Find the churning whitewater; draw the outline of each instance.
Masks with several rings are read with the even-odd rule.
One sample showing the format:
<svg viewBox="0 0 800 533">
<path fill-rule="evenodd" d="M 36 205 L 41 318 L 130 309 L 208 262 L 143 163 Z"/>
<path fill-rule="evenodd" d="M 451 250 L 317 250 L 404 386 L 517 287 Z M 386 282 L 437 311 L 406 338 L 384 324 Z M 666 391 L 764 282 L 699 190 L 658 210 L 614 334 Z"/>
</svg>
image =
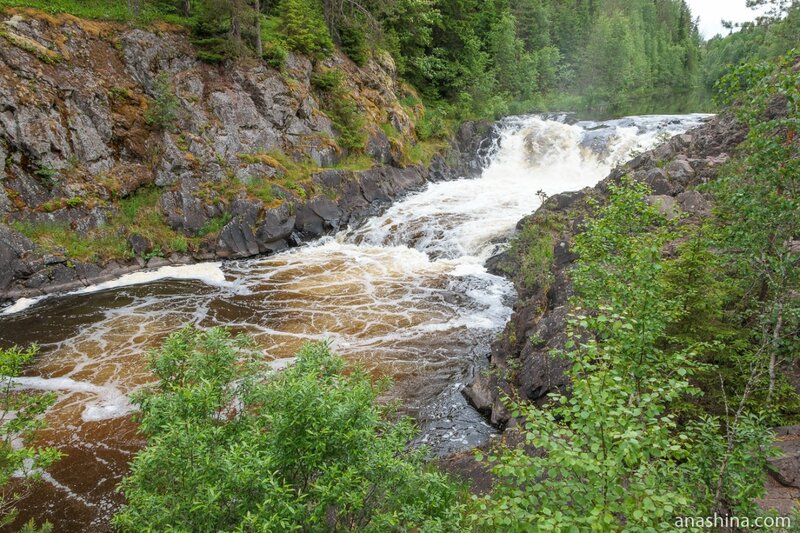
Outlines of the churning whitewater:
<svg viewBox="0 0 800 533">
<path fill-rule="evenodd" d="M 52 482 L 23 505 L 49 506 L 62 524 L 81 511 L 102 524 L 120 500 L 112 489 L 124 473 L 131 454 L 142 445 L 129 416 L 128 394 L 153 380 L 146 369 L 144 354 L 170 332 L 189 322 L 203 327 L 224 326 L 253 334 L 277 367 L 287 364 L 304 341 L 328 339 L 338 353 L 396 382 L 388 398 L 397 399 L 421 423 L 421 438 L 438 454 L 477 445 L 494 432 L 465 402 L 459 392 L 485 360 L 491 341 L 509 319 L 514 296 L 511 282 L 486 272 L 484 261 L 502 249 L 519 219 L 534 211 L 544 196 L 594 185 L 619 163 L 667 138 L 701 124 L 708 115 L 631 117 L 612 121 L 566 123 L 565 118 L 515 117 L 499 122 L 493 148 L 480 178 L 434 183 L 394 204 L 385 213 L 318 242 L 271 257 L 168 269 L 137 274 L 64 296 L 18 303 L 0 316 L 0 345 L 39 343 L 41 350 L 34 367 L 18 383 L 18 387 L 58 391 L 60 400 L 48 413 L 47 440 L 67 453 L 47 478 Z"/>
</svg>

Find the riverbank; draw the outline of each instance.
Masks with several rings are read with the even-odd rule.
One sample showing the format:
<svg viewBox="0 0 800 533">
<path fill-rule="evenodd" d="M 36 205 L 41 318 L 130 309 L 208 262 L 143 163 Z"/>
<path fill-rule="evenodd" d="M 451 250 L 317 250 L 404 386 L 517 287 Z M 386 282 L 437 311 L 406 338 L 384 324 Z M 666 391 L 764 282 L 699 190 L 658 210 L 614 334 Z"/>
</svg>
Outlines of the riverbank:
<svg viewBox="0 0 800 533">
<path fill-rule="evenodd" d="M 513 279 L 519 297 L 512 316 L 503 333 L 492 346 L 489 369 L 465 389 L 465 396 L 498 427 L 516 424 L 501 399 L 506 396 L 523 398 L 533 402 L 541 402 L 550 392 L 564 392 L 567 385 L 564 373 L 567 363 L 552 356 L 551 351 L 563 349 L 566 338 L 567 303 L 573 292 L 569 272 L 578 257 L 570 251 L 576 234 L 581 231 L 581 223 L 591 211 L 587 199 L 602 203 L 607 201 L 608 187 L 626 175 L 646 184 L 653 190 L 649 200 L 670 216 L 685 217 L 684 224 L 700 225 L 711 213 L 712 201 L 710 194 L 698 191 L 697 186 L 714 180 L 748 131 L 729 114 L 723 114 L 698 127 L 640 154 L 616 168 L 596 186 L 550 196 L 537 211 L 517 222 L 517 235 L 511 249 L 487 261 L 488 270 Z"/>
<path fill-rule="evenodd" d="M 341 53 L 316 64 L 300 54 L 290 54 L 281 70 L 253 60 L 214 65 L 200 62 L 187 34 L 178 27 L 136 28 L 120 23 L 89 21 L 27 9 L 6 11 L 2 21 L 0 94 L 10 112 L 0 116 L 0 294 L 0 302 L 71 290 L 146 268 L 270 254 L 331 233 L 377 211 L 388 202 L 431 181 L 475 174 L 480 167 L 474 156 L 490 124 L 467 123 L 450 140 L 417 138 L 416 125 L 426 114 L 413 89 L 399 80 L 392 58 L 377 53 L 361 68 Z M 346 148 L 329 101 L 336 88 L 361 116 L 361 149 Z"/>
</svg>

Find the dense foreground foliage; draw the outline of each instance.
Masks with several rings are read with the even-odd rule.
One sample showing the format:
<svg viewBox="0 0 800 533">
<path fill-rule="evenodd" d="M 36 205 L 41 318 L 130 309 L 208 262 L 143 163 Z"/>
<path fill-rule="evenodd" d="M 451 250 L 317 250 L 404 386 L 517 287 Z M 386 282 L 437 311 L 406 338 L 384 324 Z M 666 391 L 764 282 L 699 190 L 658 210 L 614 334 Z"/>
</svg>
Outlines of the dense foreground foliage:
<svg viewBox="0 0 800 533">
<path fill-rule="evenodd" d="M 199 331 L 188 327 L 171 335 L 160 350 L 151 354 L 151 367 L 160 381 L 157 387 L 138 395 L 135 400 L 141 409 L 141 429 L 149 437 L 149 445 L 132 463 L 132 473 L 121 486 L 129 504 L 115 519 L 116 526 L 125 531 L 177 529 L 183 531 L 317 531 L 321 530 L 406 531 L 416 528 L 431 531 L 460 530 L 460 491 L 445 476 L 424 467 L 422 451 L 408 447 L 415 430 L 408 419 L 393 416 L 387 407 L 376 405 L 374 400 L 382 388 L 356 367 L 344 372 L 344 363 L 323 344 L 305 345 L 290 368 L 273 374 L 265 360 L 242 338 L 233 338 L 224 330 Z"/>
<path fill-rule="evenodd" d="M 29 363 L 38 351 L 34 346 L 24 350 L 18 348 L 0 349 L 0 528 L 9 526 L 17 516 L 15 505 L 24 496 L 31 486 L 40 476 L 42 471 L 50 466 L 61 456 L 56 449 L 37 446 L 35 442 L 36 432 L 44 426 L 42 415 L 55 400 L 55 394 L 37 394 L 16 390 L 14 379 L 20 375 L 25 365 Z"/>
<path fill-rule="evenodd" d="M 646 204 L 647 186 L 630 183 L 612 189 L 610 202 L 578 237 L 575 248 L 582 258 L 573 273 L 576 295 L 564 353 L 553 354 L 571 361 L 569 395 L 552 395 L 546 408 L 511 402 L 515 417 L 524 416 L 523 446 L 502 451 L 490 458 L 497 481 L 491 497 L 483 500 L 476 520 L 489 526 L 527 532 L 534 523 L 536 530 L 619 530 L 642 531 L 671 529 L 677 516 L 709 516 L 716 512 L 753 516 L 757 511 L 752 499 L 761 495 L 771 436 L 756 413 L 743 411 L 724 419 L 706 414 L 680 422 L 675 407 L 682 401 L 703 396 L 692 381 L 701 366 L 702 342 L 681 342 L 671 336 L 670 326 L 685 317 L 694 303 L 673 292 L 668 279 L 682 265 L 668 265 L 661 255 L 665 244 L 677 237 L 677 229 L 653 206 Z M 530 455 L 532 447 L 545 453 Z"/>
</svg>

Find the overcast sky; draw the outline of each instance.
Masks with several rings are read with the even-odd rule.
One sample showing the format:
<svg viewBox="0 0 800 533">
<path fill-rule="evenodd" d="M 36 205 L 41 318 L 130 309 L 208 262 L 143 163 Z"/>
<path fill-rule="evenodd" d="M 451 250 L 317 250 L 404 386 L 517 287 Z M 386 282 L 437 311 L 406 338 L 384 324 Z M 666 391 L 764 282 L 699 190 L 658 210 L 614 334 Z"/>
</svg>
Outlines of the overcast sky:
<svg viewBox="0 0 800 533">
<path fill-rule="evenodd" d="M 709 39 L 718 33 L 727 34 L 728 30 L 724 30 L 720 22 L 723 19 L 735 22 L 741 22 L 754 20 L 756 16 L 756 12 L 746 7 L 746 0 L 687 0 L 692 12 L 693 17 L 700 17 L 700 23 L 699 28 L 701 33 L 705 39 Z"/>
</svg>

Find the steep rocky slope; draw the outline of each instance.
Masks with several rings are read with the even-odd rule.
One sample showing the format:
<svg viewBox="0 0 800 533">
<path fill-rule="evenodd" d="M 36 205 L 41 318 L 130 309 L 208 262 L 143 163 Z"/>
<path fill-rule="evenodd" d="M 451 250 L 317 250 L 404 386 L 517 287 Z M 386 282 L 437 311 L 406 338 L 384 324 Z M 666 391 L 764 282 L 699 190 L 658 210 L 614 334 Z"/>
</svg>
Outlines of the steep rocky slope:
<svg viewBox="0 0 800 533">
<path fill-rule="evenodd" d="M 378 54 L 361 69 L 340 53 L 318 65 L 299 55 L 290 55 L 281 71 L 255 60 L 213 66 L 199 61 L 184 29 L 165 26 L 142 29 L 26 10 L 0 14 L 0 300 L 70 288 L 148 266 L 275 252 L 337 229 L 429 179 L 442 179 L 477 170 L 466 154 L 474 154 L 489 125 L 463 125 L 447 155 L 409 158 L 415 141 L 414 126 L 422 111 L 410 88 L 399 83 L 391 57 Z M 339 135 L 324 106 L 314 74 L 337 68 L 365 124 L 365 155 L 349 154 L 336 143 Z"/>
<path fill-rule="evenodd" d="M 618 182 L 624 174 L 647 183 L 654 192 L 648 199 L 670 216 L 685 216 L 685 223 L 695 224 L 711 213 L 711 196 L 696 190 L 696 186 L 715 178 L 721 165 L 727 161 L 732 150 L 744 140 L 747 131 L 730 116 L 722 115 L 639 156 L 614 171 L 595 187 L 550 197 L 535 213 L 518 222 L 518 236 L 510 250 L 489 260 L 490 269 L 513 278 L 519 296 L 511 320 L 492 348 L 489 370 L 480 375 L 464 392 L 470 402 L 496 425 L 502 427 L 514 422 L 503 403 L 503 396 L 518 397 L 535 402 L 543 400 L 548 393 L 566 387 L 565 369 L 568 363 L 549 354 L 553 349 L 563 349 L 569 298 L 573 292 L 569 272 L 577 256 L 569 250 L 590 209 L 585 201 L 591 197 L 602 203 L 607 196 L 609 184 Z"/>
</svg>

